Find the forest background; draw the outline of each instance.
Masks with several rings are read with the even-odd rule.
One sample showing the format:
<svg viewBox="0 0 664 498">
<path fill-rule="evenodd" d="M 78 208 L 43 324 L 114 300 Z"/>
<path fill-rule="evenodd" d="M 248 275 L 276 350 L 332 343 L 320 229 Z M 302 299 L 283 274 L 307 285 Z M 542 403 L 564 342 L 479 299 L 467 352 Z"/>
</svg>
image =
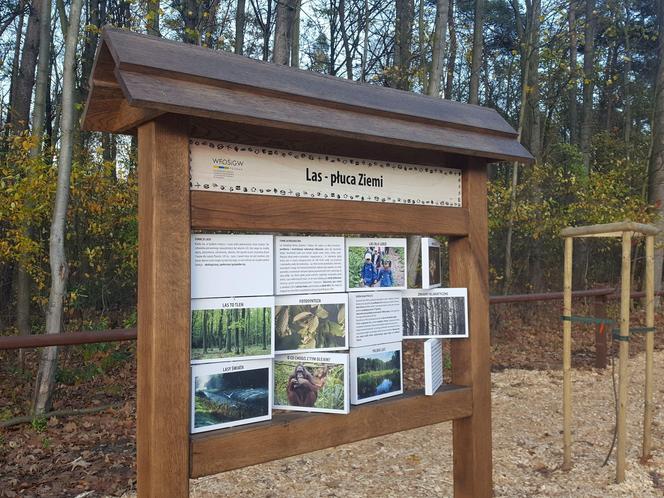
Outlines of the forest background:
<svg viewBox="0 0 664 498">
<path fill-rule="evenodd" d="M 489 168 L 490 276 L 493 293 L 544 291 L 561 288 L 561 243 L 557 233 L 563 226 L 630 220 L 662 224 L 664 182 L 664 1 L 644 0 L 170 0 L 6 0 L 0 3 L 0 326 L 1 334 L 24 334 L 133 325 L 135 321 L 137 258 L 136 141 L 132 138 L 80 131 L 77 123 L 89 90 L 89 76 L 102 25 L 109 25 L 335 76 L 494 108 L 519 132 L 519 139 L 537 159 L 533 167 L 504 162 Z M 617 283 L 620 251 L 612 242 L 593 241 L 577 247 L 576 288 Z M 48 408 L 57 361 L 54 347 L 42 351 L 35 392 L 35 412 Z M 643 264 L 643 249 L 637 243 L 634 267 L 637 285 Z M 658 244 L 656 282 L 661 288 L 662 244 Z"/>
</svg>

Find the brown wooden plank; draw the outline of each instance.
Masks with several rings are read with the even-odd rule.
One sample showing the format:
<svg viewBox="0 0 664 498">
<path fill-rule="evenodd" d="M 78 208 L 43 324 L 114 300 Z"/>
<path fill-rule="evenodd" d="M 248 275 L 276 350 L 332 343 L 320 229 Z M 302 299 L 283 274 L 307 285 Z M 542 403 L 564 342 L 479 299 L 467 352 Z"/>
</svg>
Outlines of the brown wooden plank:
<svg viewBox="0 0 664 498">
<path fill-rule="evenodd" d="M 85 130 L 105 131 L 115 133 L 124 133 L 132 130 L 141 124 L 155 118 L 164 113 L 156 110 L 130 106 L 125 99 L 119 85 L 114 85 L 107 82 L 98 85 L 93 82 L 94 99 L 89 102 L 81 122 Z"/>
<path fill-rule="evenodd" d="M 428 120 L 452 127 L 481 130 L 485 133 L 492 132 L 516 138 L 516 133 L 495 110 L 373 85 L 363 84 L 289 67 L 263 63 L 242 56 L 115 29 L 104 29 L 103 39 L 109 46 L 120 68 L 156 74 L 182 75 L 181 79 L 192 81 L 202 79 L 250 89 L 255 92 L 278 94 L 294 99 L 306 99 L 327 107 L 354 107 L 364 113 L 375 113 L 397 115 Z"/>
<path fill-rule="evenodd" d="M 453 421 L 453 429 L 455 498 L 487 498 L 492 496 L 492 451 L 490 373 L 490 347 L 489 324 L 487 190 L 486 164 L 470 159 L 463 176 L 462 202 L 469 210 L 469 233 L 467 237 L 450 239 L 449 248 L 450 286 L 468 288 L 469 328 L 469 339 L 451 341 L 452 363 L 452 382 L 472 386 L 473 414 L 467 418 Z"/>
<path fill-rule="evenodd" d="M 424 396 L 421 392 L 408 392 L 402 396 L 353 407 L 349 415 L 325 414 L 301 414 L 281 412 L 275 415 L 272 421 L 195 435 L 191 439 L 191 477 L 197 477 L 234 469 L 392 433 L 465 417 L 472 413 L 472 396 L 469 388 L 454 386 L 443 386 L 435 396 Z"/>
<path fill-rule="evenodd" d="M 164 120 L 151 122 L 140 127 L 138 133 L 139 155 L 139 237 L 137 389 L 137 459 L 138 493 L 140 497 L 180 497 L 188 495 L 190 378 L 190 239 L 188 141 L 185 130 L 176 123 Z"/>
<path fill-rule="evenodd" d="M 333 233 L 362 233 L 409 234 L 431 235 L 440 234 L 460 236 L 468 233 L 468 210 L 464 208 L 440 207 L 396 204 L 366 203 L 350 201 L 311 199 L 200 191 L 191 191 L 191 225 L 193 229 L 202 230 Z"/>
<path fill-rule="evenodd" d="M 190 116 L 227 120 L 237 122 L 306 131 L 316 131 L 322 134 L 359 139 L 374 142 L 437 150 L 499 160 L 529 161 L 532 157 L 513 137 L 490 135 L 481 132 L 442 127 L 385 116 L 376 116 L 350 110 L 325 108 L 311 103 L 283 99 L 188 81 L 178 80 L 159 75 L 152 75 L 120 70 L 118 78 L 130 105 Z"/>
</svg>

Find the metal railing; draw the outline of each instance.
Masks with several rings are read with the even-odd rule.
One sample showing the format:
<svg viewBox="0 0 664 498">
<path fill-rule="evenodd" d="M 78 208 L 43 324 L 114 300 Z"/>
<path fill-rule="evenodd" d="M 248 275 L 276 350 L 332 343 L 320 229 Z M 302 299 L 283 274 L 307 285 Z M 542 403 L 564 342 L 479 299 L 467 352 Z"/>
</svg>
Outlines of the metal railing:
<svg viewBox="0 0 664 498">
<path fill-rule="evenodd" d="M 8 336 L 0 337 L 0 350 L 5 350 L 54 346 L 79 345 L 85 344 L 137 340 L 137 328 L 92 331 L 69 332 L 57 334 L 45 334 L 21 336 Z M 563 292 L 502 295 L 490 296 L 489 301 L 490 305 L 563 300 Z M 617 289 L 608 287 L 573 292 L 573 298 L 594 298 L 594 308 L 593 315 L 598 316 L 604 316 L 607 299 L 619 299 Z M 596 342 L 596 367 L 605 368 L 607 363 L 606 354 L 607 349 L 606 334 L 598 328 L 595 338 Z M 632 299 L 644 297 L 644 292 L 634 292 L 630 294 Z M 656 295 L 664 295 L 664 291 L 658 291 Z"/>
</svg>

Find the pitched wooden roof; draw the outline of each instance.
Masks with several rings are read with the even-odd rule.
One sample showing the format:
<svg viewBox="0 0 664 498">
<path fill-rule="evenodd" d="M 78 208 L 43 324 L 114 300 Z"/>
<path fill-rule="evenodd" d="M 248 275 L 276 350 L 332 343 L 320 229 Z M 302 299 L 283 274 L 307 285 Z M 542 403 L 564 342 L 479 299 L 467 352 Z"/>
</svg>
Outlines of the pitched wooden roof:
<svg viewBox="0 0 664 498">
<path fill-rule="evenodd" d="M 495 110 L 352 81 L 259 61 L 236 55 L 112 28 L 104 28 L 91 77 L 91 88 L 82 121 L 84 130 L 132 134 L 138 125 L 164 113 L 171 113 L 293 130 L 312 131 L 322 134 L 482 157 L 492 160 L 513 160 L 530 163 L 533 158 L 517 140 L 517 134 Z"/>
</svg>

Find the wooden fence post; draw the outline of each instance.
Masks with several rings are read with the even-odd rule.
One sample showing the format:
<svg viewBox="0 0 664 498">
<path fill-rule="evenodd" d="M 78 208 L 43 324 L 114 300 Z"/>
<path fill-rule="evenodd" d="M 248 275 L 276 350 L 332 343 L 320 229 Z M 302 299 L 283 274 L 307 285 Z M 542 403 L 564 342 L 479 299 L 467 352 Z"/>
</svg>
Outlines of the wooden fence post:
<svg viewBox="0 0 664 498">
<path fill-rule="evenodd" d="M 650 457 L 651 443 L 651 433 L 653 410 L 652 402 L 653 396 L 653 363 L 654 341 L 654 332 L 647 332 L 645 340 L 646 344 L 645 390 L 642 456 L 642 460 L 646 460 Z M 654 318 L 655 312 L 654 279 L 654 236 L 647 236 L 645 253 L 646 257 L 645 274 L 646 325 L 647 329 L 655 326 L 655 322 Z"/>
<path fill-rule="evenodd" d="M 139 160 L 138 172 L 139 188 L 139 229 L 137 421 L 137 489 L 139 497 L 167 498 L 188 496 L 189 457 L 190 355 L 190 230 L 188 141 L 186 133 L 175 120 L 161 118 L 140 126 L 138 132 Z"/>
<path fill-rule="evenodd" d="M 450 282 L 452 287 L 468 287 L 469 329 L 469 339 L 452 341 L 452 383 L 471 386 L 473 399 L 473 411 L 471 416 L 453 421 L 453 444 L 454 498 L 487 498 L 492 496 L 492 451 L 490 373 L 490 354 L 488 284 L 488 259 L 487 180 L 486 163 L 482 160 L 470 159 L 463 175 L 463 187 L 462 202 L 469 211 L 469 236 L 450 239 L 449 250 Z"/>
<path fill-rule="evenodd" d="M 572 322 L 569 320 L 563 320 L 563 447 L 564 445 L 563 466 L 563 470 L 570 470 L 572 466 L 571 457 L 571 435 L 572 413 L 571 374 L 571 336 Z M 572 270 L 573 248 L 573 237 L 566 237 L 564 240 L 564 269 L 563 298 L 563 316 L 570 317 L 572 313 Z"/>
<path fill-rule="evenodd" d="M 630 293 L 631 248 L 632 232 L 622 232 L 621 285 L 620 312 L 619 377 L 618 399 L 617 448 L 617 459 L 616 482 L 620 483 L 624 481 L 625 473 L 626 439 L 626 420 L 628 377 L 629 345 L 630 304 L 631 300 Z"/>
</svg>

